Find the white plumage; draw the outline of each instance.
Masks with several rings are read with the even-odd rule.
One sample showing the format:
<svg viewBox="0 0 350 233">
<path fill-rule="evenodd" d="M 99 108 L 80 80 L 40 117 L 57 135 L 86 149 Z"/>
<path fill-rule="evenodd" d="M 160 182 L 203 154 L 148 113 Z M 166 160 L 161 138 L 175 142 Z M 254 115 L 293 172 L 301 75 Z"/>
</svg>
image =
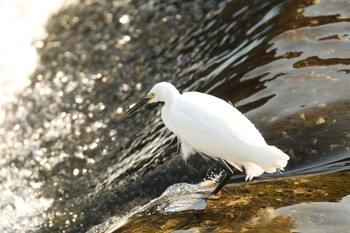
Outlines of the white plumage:
<svg viewBox="0 0 350 233">
<path fill-rule="evenodd" d="M 162 109 L 162 119 L 167 128 L 171 130 L 178 137 L 181 142 L 182 155 L 185 160 L 192 154 L 198 152 L 215 158 L 224 160 L 240 171 L 246 170 L 246 180 L 250 180 L 254 177 L 258 176 L 265 172 L 273 173 L 279 170 L 283 170 L 289 160 L 289 156 L 277 148 L 273 146 L 268 145 L 260 133 L 256 128 L 246 117 L 230 104 L 216 97 L 207 94 L 196 92 L 189 92 L 181 94 L 178 91 L 172 84 L 166 82 L 162 82 L 155 85 L 144 100 L 140 103 L 136 105 L 127 112 L 127 116 L 146 102 L 163 102 L 165 103 Z"/>
</svg>

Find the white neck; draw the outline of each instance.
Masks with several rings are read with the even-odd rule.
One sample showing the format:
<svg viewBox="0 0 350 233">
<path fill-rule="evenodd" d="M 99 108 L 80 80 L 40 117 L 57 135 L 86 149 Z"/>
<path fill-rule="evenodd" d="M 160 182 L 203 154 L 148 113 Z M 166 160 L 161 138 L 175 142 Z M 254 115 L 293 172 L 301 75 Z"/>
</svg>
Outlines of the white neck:
<svg viewBox="0 0 350 233">
<path fill-rule="evenodd" d="M 163 100 L 165 103 L 165 105 L 169 105 L 169 106 L 174 102 L 176 98 L 178 98 L 180 95 L 179 91 L 173 86 L 169 86 L 169 87 L 163 94 Z"/>
</svg>

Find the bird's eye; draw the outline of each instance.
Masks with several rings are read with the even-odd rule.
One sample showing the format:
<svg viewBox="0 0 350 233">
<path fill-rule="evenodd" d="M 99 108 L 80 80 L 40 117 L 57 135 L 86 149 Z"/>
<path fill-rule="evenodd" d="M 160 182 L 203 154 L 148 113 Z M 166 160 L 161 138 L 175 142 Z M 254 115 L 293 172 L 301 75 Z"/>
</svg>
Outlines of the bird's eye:
<svg viewBox="0 0 350 233">
<path fill-rule="evenodd" d="M 150 99 L 151 99 L 155 98 L 155 94 L 154 93 L 150 93 L 146 96 Z"/>
</svg>

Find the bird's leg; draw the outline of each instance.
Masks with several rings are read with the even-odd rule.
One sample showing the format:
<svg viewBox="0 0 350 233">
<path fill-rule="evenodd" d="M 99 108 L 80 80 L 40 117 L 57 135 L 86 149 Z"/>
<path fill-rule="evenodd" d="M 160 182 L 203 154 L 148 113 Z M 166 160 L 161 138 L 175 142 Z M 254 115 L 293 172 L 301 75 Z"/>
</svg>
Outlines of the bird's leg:
<svg viewBox="0 0 350 233">
<path fill-rule="evenodd" d="M 211 194 L 214 195 L 218 193 L 231 177 L 234 173 L 234 172 L 229 165 L 224 159 L 221 159 L 219 160 L 224 166 L 225 171 L 224 176 L 220 182 L 219 183 L 217 187 L 213 190 Z"/>
</svg>

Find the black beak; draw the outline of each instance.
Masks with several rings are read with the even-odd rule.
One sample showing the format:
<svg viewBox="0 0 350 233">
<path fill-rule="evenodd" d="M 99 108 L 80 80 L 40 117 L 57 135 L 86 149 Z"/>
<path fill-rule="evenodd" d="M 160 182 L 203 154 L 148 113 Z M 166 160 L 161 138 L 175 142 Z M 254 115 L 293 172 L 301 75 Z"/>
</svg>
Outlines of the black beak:
<svg viewBox="0 0 350 233">
<path fill-rule="evenodd" d="M 144 98 L 133 106 L 133 107 L 128 110 L 125 115 L 127 116 L 125 117 L 128 117 L 133 113 L 139 108 L 145 104 L 151 99 L 147 97 L 146 97 Z"/>
</svg>

